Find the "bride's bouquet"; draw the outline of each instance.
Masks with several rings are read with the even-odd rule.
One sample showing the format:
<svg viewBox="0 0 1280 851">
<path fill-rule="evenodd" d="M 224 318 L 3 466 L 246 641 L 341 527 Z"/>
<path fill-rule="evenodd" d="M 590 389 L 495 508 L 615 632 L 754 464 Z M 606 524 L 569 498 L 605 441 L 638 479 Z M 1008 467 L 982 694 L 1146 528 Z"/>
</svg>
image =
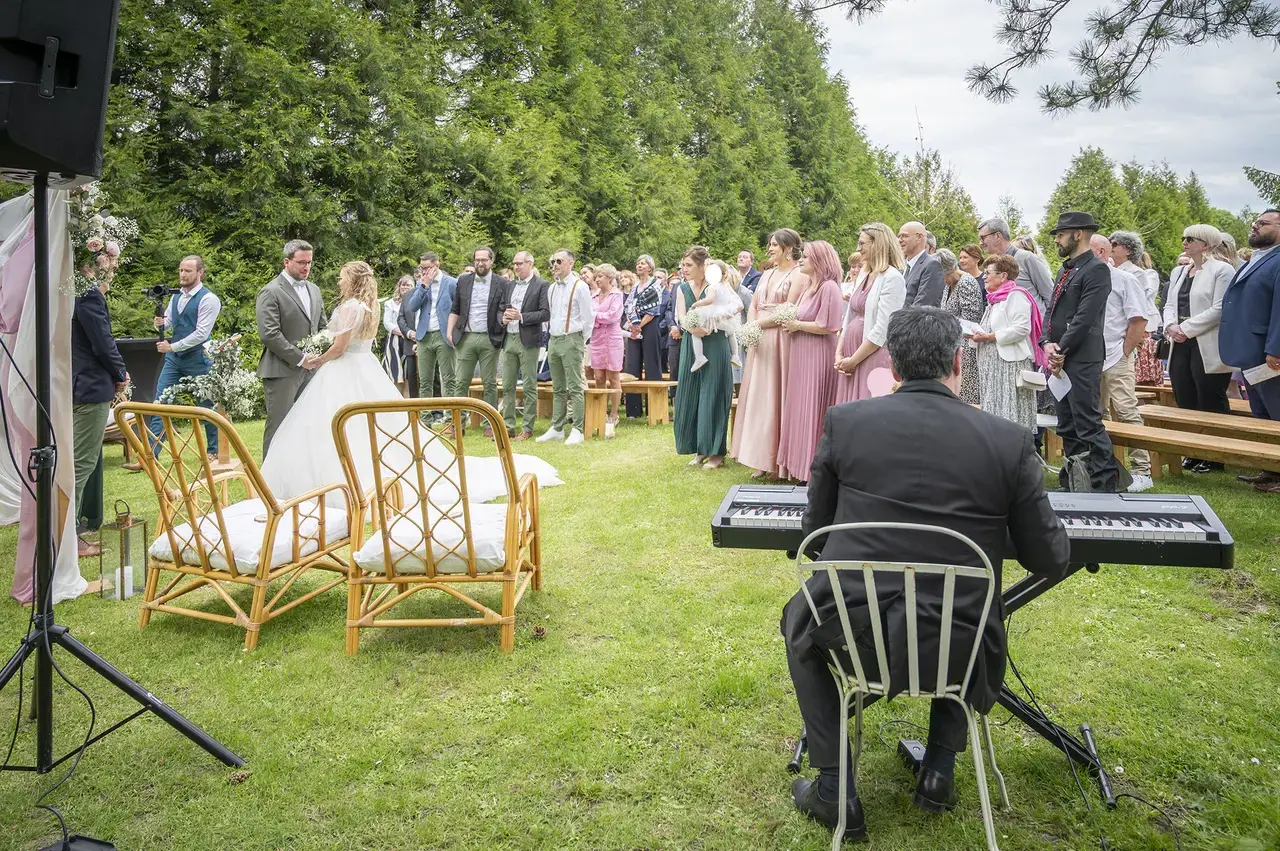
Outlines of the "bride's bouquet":
<svg viewBox="0 0 1280 851">
<path fill-rule="evenodd" d="M 691 331 L 697 328 L 703 327 L 704 319 L 702 312 L 699 308 L 689 308 L 680 322 L 682 328 L 687 331 Z"/>
<path fill-rule="evenodd" d="M 322 356 L 327 352 L 334 342 L 334 335 L 326 329 L 322 329 L 315 334 L 305 338 L 298 343 L 298 347 L 307 355 Z"/>
<path fill-rule="evenodd" d="M 740 326 L 735 335 L 737 341 L 740 346 L 747 348 L 754 348 L 760 343 L 763 337 L 763 330 L 757 322 L 753 321 Z"/>
</svg>

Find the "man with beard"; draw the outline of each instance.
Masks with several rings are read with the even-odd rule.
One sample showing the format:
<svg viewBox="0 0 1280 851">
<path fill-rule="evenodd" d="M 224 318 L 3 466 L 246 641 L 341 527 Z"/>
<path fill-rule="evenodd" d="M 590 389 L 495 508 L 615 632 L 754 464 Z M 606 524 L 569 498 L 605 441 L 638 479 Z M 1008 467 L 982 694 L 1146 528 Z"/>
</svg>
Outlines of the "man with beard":
<svg viewBox="0 0 1280 851">
<path fill-rule="evenodd" d="M 1280 370 L 1280 252 L 1275 249 L 1280 240 L 1280 210 L 1268 209 L 1253 223 L 1248 240 L 1253 252 L 1248 262 L 1237 271 L 1224 294 L 1219 332 L 1219 353 L 1224 363 L 1245 371 L 1265 363 L 1273 369 Z M 1255 416 L 1280 421 L 1280 378 L 1256 383 L 1246 382 L 1251 407 Z M 1240 476 L 1241 480 L 1253 484 L 1258 491 L 1280 493 L 1280 476 L 1264 472 L 1254 476 Z"/>
<path fill-rule="evenodd" d="M 1105 358 L 1104 319 L 1111 288 L 1111 271 L 1090 249 L 1090 237 L 1100 229 L 1090 213 L 1067 212 L 1060 215 L 1056 225 L 1051 231 L 1061 257 L 1066 258 L 1052 292 L 1041 342 L 1055 376 L 1064 374 L 1070 383 L 1070 391 L 1057 403 L 1058 423 L 1057 433 L 1063 444 L 1064 458 L 1086 453 L 1086 463 L 1093 491 L 1114 493 L 1118 491 L 1119 471 L 1110 439 L 1105 430 L 1100 397 L 1103 365 Z M 1060 485 L 1067 490 L 1068 474 L 1065 464 L 1060 473 Z"/>
</svg>

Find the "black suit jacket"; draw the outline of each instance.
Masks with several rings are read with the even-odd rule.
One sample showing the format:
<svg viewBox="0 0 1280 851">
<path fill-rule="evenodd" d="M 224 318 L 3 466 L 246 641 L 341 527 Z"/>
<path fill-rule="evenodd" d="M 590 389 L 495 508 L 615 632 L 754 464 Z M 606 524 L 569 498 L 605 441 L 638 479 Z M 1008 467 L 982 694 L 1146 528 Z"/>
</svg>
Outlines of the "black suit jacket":
<svg viewBox="0 0 1280 851">
<path fill-rule="evenodd" d="M 1091 250 L 1066 262 L 1054 283 L 1054 291 L 1057 295 L 1050 304 L 1044 330 L 1043 341 L 1056 343 L 1066 356 L 1066 363 L 1102 362 L 1105 358 L 1105 345 L 1103 331 L 1105 313 L 1111 289 L 1111 276 L 1109 267 L 1094 255 Z M 1064 274 L 1068 276 L 1060 291 L 1058 288 Z"/>
<path fill-rule="evenodd" d="M 500 348 L 505 338 L 505 326 L 500 320 L 507 303 L 508 286 L 512 282 L 492 272 L 487 307 L 487 329 L 472 329 L 467 326 L 475 277 L 474 273 L 466 273 L 458 278 L 456 295 L 454 299 L 451 314 L 458 316 L 452 341 L 455 346 L 459 343 L 463 334 L 472 331 L 486 330 L 494 348 Z"/>
<path fill-rule="evenodd" d="M 89 404 L 111 402 L 116 394 L 115 384 L 125 381 L 126 368 L 113 337 L 109 312 L 105 296 L 95 288 L 76 299 L 72 320 L 72 378 L 73 404 Z"/>
<path fill-rule="evenodd" d="M 985 413 L 961 401 L 938 381 L 913 381 L 889 396 L 834 406 L 827 411 L 824 431 L 810 474 L 808 505 L 801 525 L 805 534 L 834 522 L 906 522 L 942 526 L 967 536 L 989 557 L 996 574 L 995 592 L 967 699 L 984 713 L 993 705 L 1004 677 L 1006 646 L 1001 599 L 1001 569 L 1008 534 L 1024 567 L 1035 573 L 1060 579 L 1068 568 L 1069 544 L 1066 532 L 1049 503 L 1032 432 L 1017 424 Z M 820 543 L 822 559 L 888 561 L 982 566 L 973 550 L 946 536 L 898 532 L 838 532 Z M 785 607 L 781 630 L 793 652 L 823 652 L 844 643 L 832 589 L 824 575 L 808 581 L 823 623 L 816 625 L 803 594 L 797 594 Z M 907 687 L 905 612 L 902 582 L 876 582 L 888 643 L 891 691 L 895 694 Z M 933 688 L 937 669 L 927 660 L 939 658 L 942 583 L 920 575 L 917 582 L 922 687 Z M 971 579 L 957 582 L 954 616 L 957 627 L 966 629 L 970 648 L 984 596 Z M 843 575 L 842 587 L 852 620 L 870 624 L 865 587 L 858 576 Z M 952 684 L 961 680 L 969 659 L 954 643 L 947 677 Z M 878 670 L 873 650 L 859 654 L 868 670 Z"/>
<path fill-rule="evenodd" d="M 502 304 L 504 311 L 507 306 L 514 306 L 521 314 L 520 326 L 519 330 L 521 343 L 524 348 L 537 348 L 541 347 L 542 325 L 550 320 L 549 295 L 549 285 L 546 280 L 535 274 L 530 281 L 520 305 L 512 305 L 512 297 L 517 285 L 517 281 L 508 281 Z"/>
</svg>

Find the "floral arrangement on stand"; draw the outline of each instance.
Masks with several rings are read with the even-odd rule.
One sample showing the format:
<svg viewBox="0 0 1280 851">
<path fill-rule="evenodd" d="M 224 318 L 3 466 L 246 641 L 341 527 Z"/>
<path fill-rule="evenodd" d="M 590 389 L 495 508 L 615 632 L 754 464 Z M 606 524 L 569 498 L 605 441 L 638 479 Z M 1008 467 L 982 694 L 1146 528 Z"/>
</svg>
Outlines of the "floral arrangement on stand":
<svg viewBox="0 0 1280 851">
<path fill-rule="evenodd" d="M 205 345 L 212 362 L 209 372 L 203 375 L 183 377 L 178 383 L 166 389 L 158 401 L 162 404 L 176 404 L 186 401 L 198 404 L 211 403 L 220 408 L 232 421 L 252 419 L 260 414 L 264 401 L 262 385 L 256 374 L 241 364 L 240 334 L 224 339 L 213 338 Z"/>
<path fill-rule="evenodd" d="M 68 194 L 69 218 L 69 236 L 74 253 L 72 278 L 65 289 L 76 298 L 101 284 L 102 280 L 112 280 L 118 265 L 129 262 L 124 253 L 128 246 L 139 237 L 138 223 L 130 218 L 114 215 L 110 212 L 108 195 L 96 182 L 72 189 Z M 88 275 L 86 269 L 92 270 Z"/>
</svg>

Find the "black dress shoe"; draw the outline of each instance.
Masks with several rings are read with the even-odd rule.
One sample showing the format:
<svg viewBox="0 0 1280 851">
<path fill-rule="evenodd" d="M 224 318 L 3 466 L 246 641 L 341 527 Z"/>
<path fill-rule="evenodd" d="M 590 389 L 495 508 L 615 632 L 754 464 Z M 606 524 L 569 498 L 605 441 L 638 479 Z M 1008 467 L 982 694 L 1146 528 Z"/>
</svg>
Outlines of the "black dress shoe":
<svg viewBox="0 0 1280 851">
<path fill-rule="evenodd" d="M 837 828 L 839 813 L 837 803 L 824 801 L 818 794 L 817 784 L 804 778 L 797 778 L 792 785 L 793 802 L 797 809 L 811 819 L 833 830 Z M 849 799 L 844 841 L 865 841 L 867 837 L 865 818 L 860 800 L 855 794 Z"/>
<path fill-rule="evenodd" d="M 916 788 L 913 803 L 918 807 L 928 812 L 935 813 L 947 812 L 955 809 L 958 800 L 953 777 L 928 768 L 922 768 Z"/>
<path fill-rule="evenodd" d="M 1264 484 L 1270 484 L 1276 482 L 1280 482 L 1280 475 L 1270 472 L 1264 471 L 1254 475 L 1241 475 L 1236 477 L 1239 482 L 1255 485 Z"/>
<path fill-rule="evenodd" d="M 1184 457 L 1182 461 L 1182 468 L 1185 470 L 1190 470 L 1201 462 L 1197 459 L 1186 457 Z"/>
<path fill-rule="evenodd" d="M 1201 461 L 1189 468 L 1190 472 L 1201 474 L 1223 470 L 1225 465 L 1215 462 Z"/>
</svg>

